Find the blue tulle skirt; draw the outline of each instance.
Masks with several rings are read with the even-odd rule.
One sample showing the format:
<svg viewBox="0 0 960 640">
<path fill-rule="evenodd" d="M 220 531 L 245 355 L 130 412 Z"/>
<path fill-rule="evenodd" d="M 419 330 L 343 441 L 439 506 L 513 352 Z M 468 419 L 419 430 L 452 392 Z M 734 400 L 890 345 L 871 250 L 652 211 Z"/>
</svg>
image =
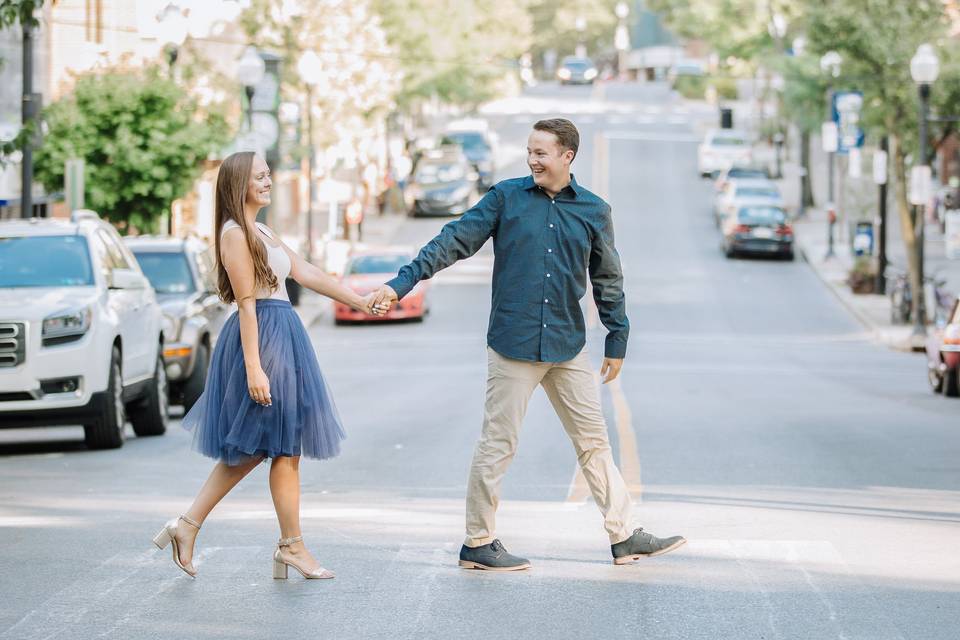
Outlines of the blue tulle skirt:
<svg viewBox="0 0 960 640">
<path fill-rule="evenodd" d="M 269 380 L 273 406 L 260 406 L 249 396 L 237 313 L 232 314 L 224 325 L 213 352 L 204 392 L 182 421 L 184 428 L 194 432 L 193 448 L 204 455 L 234 465 L 259 457 L 302 456 L 324 460 L 338 455 L 341 441 L 345 435 L 333 398 L 320 370 L 314 349 L 299 317 L 289 302 L 270 299 L 256 300 L 261 364 Z"/>
</svg>

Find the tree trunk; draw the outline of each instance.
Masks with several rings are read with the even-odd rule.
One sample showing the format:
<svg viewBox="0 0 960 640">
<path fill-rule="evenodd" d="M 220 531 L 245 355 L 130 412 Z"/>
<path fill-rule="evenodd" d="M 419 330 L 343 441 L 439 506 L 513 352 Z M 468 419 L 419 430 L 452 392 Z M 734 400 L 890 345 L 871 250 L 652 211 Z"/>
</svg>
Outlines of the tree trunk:
<svg viewBox="0 0 960 640">
<path fill-rule="evenodd" d="M 814 206 L 814 202 L 811 175 L 811 135 L 809 130 L 803 130 L 801 133 L 801 165 L 802 169 L 801 186 L 801 209 L 805 209 Z"/>
<path fill-rule="evenodd" d="M 907 267 L 912 294 L 912 306 L 911 311 L 913 319 L 919 317 L 919 307 L 923 294 L 923 288 L 919 278 L 919 264 L 916 249 L 916 237 L 914 229 L 914 222 L 907 196 L 906 154 L 897 135 L 891 134 L 890 141 L 896 185 L 896 192 L 895 197 L 907 259 Z"/>
</svg>

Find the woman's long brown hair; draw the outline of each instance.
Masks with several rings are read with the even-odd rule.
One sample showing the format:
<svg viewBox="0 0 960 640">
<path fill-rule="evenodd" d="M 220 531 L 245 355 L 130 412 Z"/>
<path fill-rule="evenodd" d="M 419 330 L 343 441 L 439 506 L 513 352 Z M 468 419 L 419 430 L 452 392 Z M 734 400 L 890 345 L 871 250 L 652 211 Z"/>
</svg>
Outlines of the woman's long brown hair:
<svg viewBox="0 0 960 640">
<path fill-rule="evenodd" d="M 246 198 L 255 152 L 238 152 L 227 157 L 220 166 L 217 177 L 215 207 L 215 240 L 218 294 L 224 302 L 231 303 L 237 300 L 221 257 L 221 235 L 223 227 L 227 220 L 232 220 L 239 225 L 244 234 L 249 251 L 253 259 L 255 282 L 255 289 L 259 291 L 265 289 L 275 291 L 279 286 L 277 279 L 267 261 L 267 253 L 262 241 L 258 238 L 248 224 L 244 214 Z"/>
</svg>

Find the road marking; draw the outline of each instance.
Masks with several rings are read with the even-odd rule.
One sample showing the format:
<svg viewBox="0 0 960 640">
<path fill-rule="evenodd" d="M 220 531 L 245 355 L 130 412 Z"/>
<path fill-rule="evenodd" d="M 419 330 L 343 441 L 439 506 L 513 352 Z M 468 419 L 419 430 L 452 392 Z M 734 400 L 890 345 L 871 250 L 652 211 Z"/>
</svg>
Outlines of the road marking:
<svg viewBox="0 0 960 640">
<path fill-rule="evenodd" d="M 608 164 L 609 154 L 606 133 L 601 131 L 595 134 L 593 138 L 594 142 L 592 170 L 592 179 L 596 194 L 604 200 L 608 200 L 609 196 L 609 179 Z"/>
</svg>

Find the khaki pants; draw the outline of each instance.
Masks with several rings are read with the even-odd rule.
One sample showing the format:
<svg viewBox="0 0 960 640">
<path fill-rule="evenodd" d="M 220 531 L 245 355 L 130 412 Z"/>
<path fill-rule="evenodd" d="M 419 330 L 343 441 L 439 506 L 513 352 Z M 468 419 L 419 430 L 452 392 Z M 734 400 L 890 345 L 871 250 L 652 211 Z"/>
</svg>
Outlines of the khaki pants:
<svg viewBox="0 0 960 640">
<path fill-rule="evenodd" d="M 477 445 L 469 476 L 466 509 L 466 545 L 472 547 L 488 544 L 495 539 L 495 518 L 501 481 L 516 452 L 520 428 L 530 397 L 538 385 L 542 385 L 573 444 L 579 463 L 596 503 L 604 516 L 605 528 L 613 545 L 631 536 L 631 499 L 624 481 L 614 462 L 600 403 L 599 392 L 586 349 L 570 361 L 558 363 L 521 361 L 503 357 L 488 347 L 488 375 L 484 421 L 481 437 Z"/>
</svg>

